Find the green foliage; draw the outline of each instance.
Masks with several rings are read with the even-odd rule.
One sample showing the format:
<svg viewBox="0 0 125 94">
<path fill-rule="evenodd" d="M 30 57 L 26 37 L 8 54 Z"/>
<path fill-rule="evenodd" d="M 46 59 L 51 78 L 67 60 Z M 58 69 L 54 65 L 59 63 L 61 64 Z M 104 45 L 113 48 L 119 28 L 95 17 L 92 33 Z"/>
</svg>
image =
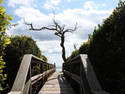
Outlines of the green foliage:
<svg viewBox="0 0 125 94">
<path fill-rule="evenodd" d="M 47 57 L 46 57 L 43 55 L 41 55 L 40 58 L 45 61 L 47 62 L 48 61 Z"/>
<path fill-rule="evenodd" d="M 76 50 L 72 52 L 71 57 L 72 58 L 78 55 L 79 54 L 79 50 Z"/>
<path fill-rule="evenodd" d="M 94 30 L 90 43 L 88 53 L 88 55 L 92 64 L 93 65 L 97 75 L 104 89 L 110 92 L 110 94 L 125 94 L 124 86 L 125 82 L 125 58 L 124 60 L 125 56 L 125 2 L 121 1 L 111 15 L 104 21 L 102 25 L 98 25 L 98 28 Z"/>
<path fill-rule="evenodd" d="M 41 54 L 41 52 L 36 43 L 36 41 L 34 41 L 31 37 L 23 36 L 15 36 L 10 38 L 11 40 L 11 44 L 10 44 L 6 47 L 5 52 L 6 56 L 5 54 L 4 59 L 6 62 L 6 72 L 8 76 L 7 79 L 7 83 L 9 84 L 10 88 L 10 90 L 12 86 L 16 76 L 18 70 L 22 59 L 25 53 L 26 54 L 32 54 L 40 58 L 40 57 L 44 57 L 45 60 L 46 57 Z M 33 66 L 36 66 L 38 70 L 36 71 L 39 71 L 39 66 L 38 68 L 36 64 Z"/>
<path fill-rule="evenodd" d="M 94 29 L 93 35 L 89 35 L 89 40 L 80 47 L 78 51 L 74 51 L 70 57 L 69 58 L 73 57 L 71 56 L 76 56 L 76 53 L 81 54 L 81 53 L 84 54 L 84 53 L 88 54 L 89 58 L 92 63 L 93 67 L 100 82 L 103 88 L 104 89 L 112 94 L 125 94 L 124 83 L 125 85 L 125 1 L 120 1 L 118 5 L 111 15 L 104 21 L 102 25 L 99 24 L 98 26 L 99 27 Z"/>
<path fill-rule="evenodd" d="M 2 56 L 0 56 L 0 91 L 3 90 L 2 84 L 3 85 L 5 80 L 6 80 L 7 75 L 5 74 L 3 74 L 3 68 L 5 68 L 5 63 L 2 58 Z"/>
<path fill-rule="evenodd" d="M 88 54 L 89 44 L 90 44 L 90 40 L 88 40 L 88 41 L 83 43 L 78 50 L 73 51 L 69 57 L 66 59 L 69 60 L 75 57 L 80 54 Z"/>
<path fill-rule="evenodd" d="M 11 23 L 8 21 L 12 20 L 12 17 L 7 15 L 4 7 L 0 6 L 0 91 L 4 90 L 3 89 L 4 82 L 6 78 L 6 74 L 3 74 L 3 70 L 5 67 L 4 68 L 5 64 L 5 63 L 2 58 L 4 54 L 4 52 L 3 52 L 5 48 L 10 42 L 10 40 L 7 36 L 5 32 L 6 32 L 6 30 L 7 26 Z M 0 4 L 4 1 L 0 0 Z"/>
<path fill-rule="evenodd" d="M 88 54 L 89 45 L 89 41 L 88 41 L 84 43 L 80 46 L 79 51 L 80 54 Z"/>
</svg>

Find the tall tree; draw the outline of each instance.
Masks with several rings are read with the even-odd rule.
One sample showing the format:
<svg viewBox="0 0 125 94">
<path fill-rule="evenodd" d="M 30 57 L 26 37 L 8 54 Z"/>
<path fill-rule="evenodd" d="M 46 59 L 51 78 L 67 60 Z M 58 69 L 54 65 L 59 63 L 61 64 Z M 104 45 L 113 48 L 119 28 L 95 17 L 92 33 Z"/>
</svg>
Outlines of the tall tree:
<svg viewBox="0 0 125 94">
<path fill-rule="evenodd" d="M 17 73 L 21 62 L 22 58 L 24 55 L 25 54 L 32 54 L 44 60 L 48 60 L 47 59 L 41 52 L 36 43 L 36 41 L 34 41 L 31 37 L 25 36 L 12 36 L 11 38 L 10 36 L 11 43 L 6 47 L 4 52 L 5 54 L 4 59 L 6 63 L 6 65 L 5 72 L 7 73 L 7 77 L 6 84 L 7 82 L 10 88 L 7 88 L 9 89 L 5 91 L 9 91 L 11 88 L 15 79 Z M 34 73 L 32 70 L 32 74 L 35 74 L 36 72 L 40 73 L 40 71 L 38 68 L 37 71 L 36 69 Z M 37 65 L 37 64 L 33 66 L 35 67 L 39 66 Z"/>
<path fill-rule="evenodd" d="M 100 25 L 99 24 L 97 29 L 96 27 L 93 33 L 91 40 L 90 38 L 90 43 L 88 51 L 88 56 L 90 60 L 92 63 L 94 69 L 102 86 L 106 91 L 110 92 L 110 94 L 125 94 L 125 91 L 123 83 L 125 84 L 125 1 L 121 1 L 121 0 L 120 1 L 117 6 L 109 17 Z"/>
<path fill-rule="evenodd" d="M 77 22 L 74 28 L 72 29 L 66 28 L 66 25 L 64 24 L 61 26 L 54 18 L 53 20 L 53 24 L 52 25 L 39 28 L 34 28 L 34 27 L 32 23 L 29 23 L 25 22 L 25 24 L 30 26 L 30 29 L 29 30 L 39 31 L 44 30 L 56 31 L 53 33 L 61 39 L 60 47 L 61 45 L 62 48 L 62 58 L 65 63 L 66 61 L 66 55 L 64 43 L 65 41 L 65 34 L 69 32 L 71 33 L 72 32 L 76 31 L 77 27 Z"/>
<path fill-rule="evenodd" d="M 9 20 L 12 20 L 12 17 L 7 15 L 4 7 L 1 6 L 1 3 L 4 1 L 0 0 L 0 91 L 3 90 L 4 80 L 5 82 L 6 77 L 5 73 L 3 76 L 3 69 L 5 66 L 5 61 L 4 63 L 2 56 L 3 58 L 4 53 L 5 52 L 3 52 L 6 46 L 10 43 L 10 39 L 7 37 L 6 33 L 6 29 L 9 24 L 10 24 Z"/>
</svg>

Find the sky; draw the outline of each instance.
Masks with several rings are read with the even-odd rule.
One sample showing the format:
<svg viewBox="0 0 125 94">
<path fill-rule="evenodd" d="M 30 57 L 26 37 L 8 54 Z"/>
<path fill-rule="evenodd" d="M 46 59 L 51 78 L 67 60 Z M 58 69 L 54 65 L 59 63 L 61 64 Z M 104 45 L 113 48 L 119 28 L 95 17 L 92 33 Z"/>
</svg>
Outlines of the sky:
<svg viewBox="0 0 125 94">
<path fill-rule="evenodd" d="M 41 31 L 28 31 L 29 27 L 24 24 L 24 20 L 29 23 L 33 23 L 33 24 L 35 28 L 39 28 L 43 26 L 48 26 L 53 24 L 52 18 L 53 20 L 54 16 L 55 13 L 55 19 L 62 27 L 65 23 L 67 29 L 68 28 L 73 28 L 76 22 L 77 22 L 78 26 L 78 29 L 73 33 L 67 33 L 65 38 L 66 56 L 67 57 L 71 54 L 74 49 L 74 44 L 75 44 L 77 48 L 86 41 L 88 40 L 88 34 L 92 34 L 95 27 L 96 26 L 97 28 L 97 25 L 102 23 L 112 12 L 113 10 L 117 5 L 119 1 L 120 0 L 4 0 L 4 3 L 2 4 L 6 9 L 7 14 L 12 15 L 13 19 L 12 23 L 18 23 L 17 27 L 13 27 L 9 30 L 7 32 L 8 35 L 27 35 L 33 38 L 36 42 L 38 46 L 44 55 L 48 58 L 50 64 L 51 63 L 56 63 L 56 66 L 61 66 L 63 62 L 61 55 L 62 50 L 60 46 L 60 38 L 54 35 L 54 32 L 45 30 Z"/>
</svg>

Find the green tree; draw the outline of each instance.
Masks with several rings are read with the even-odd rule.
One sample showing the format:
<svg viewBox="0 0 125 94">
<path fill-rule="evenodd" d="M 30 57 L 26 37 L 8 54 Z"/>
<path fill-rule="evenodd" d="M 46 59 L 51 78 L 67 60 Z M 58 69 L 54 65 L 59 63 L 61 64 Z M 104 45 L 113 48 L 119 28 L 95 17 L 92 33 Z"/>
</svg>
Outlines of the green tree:
<svg viewBox="0 0 125 94">
<path fill-rule="evenodd" d="M 90 43 L 92 40 L 92 35 L 90 34 L 89 33 L 88 38 L 89 36 L 88 41 L 84 42 L 79 48 L 79 49 L 74 50 L 71 54 L 67 59 L 68 60 L 69 60 L 80 54 L 88 54 L 88 50 L 89 50 Z"/>
<path fill-rule="evenodd" d="M 94 30 L 91 41 L 90 40 L 90 45 L 88 53 L 88 55 L 97 74 L 98 78 L 99 79 L 101 83 L 103 88 L 108 91 L 111 93 L 109 94 L 125 94 L 124 84 L 125 84 L 125 47 L 125 2 L 121 1 L 120 1 L 118 5 L 111 15 L 104 21 L 102 25 L 98 25 L 98 28 Z"/>
<path fill-rule="evenodd" d="M 48 61 L 47 57 L 46 57 L 43 55 L 42 54 L 40 58 L 45 61 L 47 62 Z"/>
<path fill-rule="evenodd" d="M 4 7 L 1 6 L 1 3 L 4 1 L 0 0 L 0 91 L 3 90 L 4 81 L 6 80 L 6 74 L 3 74 L 3 70 L 5 67 L 5 62 L 3 61 L 4 51 L 5 47 L 10 43 L 10 39 L 9 39 L 6 34 L 6 30 L 7 26 L 11 23 L 8 21 L 12 20 L 12 17 L 7 15 Z"/>
<path fill-rule="evenodd" d="M 6 72 L 8 76 L 7 79 L 7 83 L 9 84 L 10 88 L 10 90 L 12 86 L 16 76 L 18 70 L 23 56 L 25 55 L 23 54 L 32 54 L 36 56 L 45 60 L 47 60 L 47 59 L 43 54 L 42 56 L 41 52 L 36 43 L 36 41 L 34 41 L 31 37 L 25 36 L 14 36 L 10 38 L 11 42 L 12 43 L 8 45 L 5 50 L 5 54 L 4 59 L 6 62 Z"/>
</svg>

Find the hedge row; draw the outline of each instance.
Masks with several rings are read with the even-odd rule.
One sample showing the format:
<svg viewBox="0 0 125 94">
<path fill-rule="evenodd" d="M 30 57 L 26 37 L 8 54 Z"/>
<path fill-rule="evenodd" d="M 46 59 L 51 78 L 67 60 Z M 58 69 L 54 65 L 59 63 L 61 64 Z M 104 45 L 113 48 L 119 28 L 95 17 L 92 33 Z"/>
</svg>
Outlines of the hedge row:
<svg viewBox="0 0 125 94">
<path fill-rule="evenodd" d="M 10 36 L 11 43 L 5 48 L 4 53 L 5 53 L 4 60 L 6 63 L 5 73 L 7 74 L 7 78 L 6 83 L 8 84 L 8 88 L 3 92 L 6 93 L 11 89 L 16 76 L 18 70 L 22 59 L 25 53 L 26 54 L 32 54 L 38 57 L 44 59 L 42 60 L 47 60 L 47 59 L 43 54 L 42 56 L 41 52 L 36 43 L 36 41 L 34 41 L 31 37 L 25 36 L 12 36 L 11 38 Z M 38 68 L 37 70 L 38 74 L 40 71 Z M 39 65 L 34 65 L 34 67 L 36 67 Z"/>
<path fill-rule="evenodd" d="M 92 35 L 89 39 L 88 44 L 86 47 L 85 44 L 82 45 L 79 50 L 75 52 L 70 56 L 71 58 L 79 54 L 83 53 L 87 53 L 92 64 L 100 82 L 103 88 L 104 89 L 112 94 L 125 94 L 125 88 L 124 90 L 125 80 L 125 2 L 120 1 L 118 5 L 111 15 L 103 22 L 104 23 L 100 25 L 99 24 L 97 30 L 96 27 Z"/>
</svg>

